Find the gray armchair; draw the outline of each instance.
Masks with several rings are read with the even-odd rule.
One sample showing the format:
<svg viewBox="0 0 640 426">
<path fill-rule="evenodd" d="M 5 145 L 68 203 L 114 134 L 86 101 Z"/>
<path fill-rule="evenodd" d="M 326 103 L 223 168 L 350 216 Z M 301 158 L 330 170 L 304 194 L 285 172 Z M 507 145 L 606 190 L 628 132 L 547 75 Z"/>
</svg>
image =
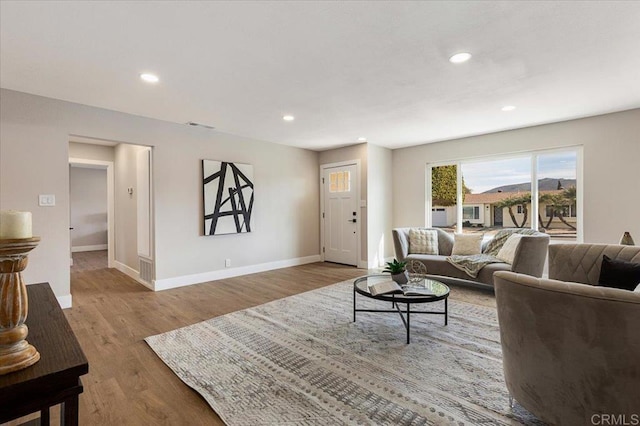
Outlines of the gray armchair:
<svg viewBox="0 0 640 426">
<path fill-rule="evenodd" d="M 629 421 L 640 413 L 640 293 L 592 285 L 597 283 L 603 254 L 613 258 L 640 262 L 640 247 L 594 244 L 562 244 L 549 246 L 549 274 L 551 279 L 541 279 L 511 272 L 499 272 L 495 274 L 495 290 L 503 354 L 503 363 L 506 385 L 513 398 L 524 407 L 545 422 L 558 425 L 583 425 L 601 421 L 600 414 L 624 416 Z"/>
</svg>

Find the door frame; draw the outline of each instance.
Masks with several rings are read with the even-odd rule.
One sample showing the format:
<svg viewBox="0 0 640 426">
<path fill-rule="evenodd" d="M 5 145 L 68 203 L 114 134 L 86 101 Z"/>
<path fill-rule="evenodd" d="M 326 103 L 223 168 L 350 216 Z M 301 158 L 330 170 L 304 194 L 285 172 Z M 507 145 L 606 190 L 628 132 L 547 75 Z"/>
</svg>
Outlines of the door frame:
<svg viewBox="0 0 640 426">
<path fill-rule="evenodd" d="M 110 161 L 94 160 L 70 157 L 68 161 L 70 166 L 78 166 L 88 168 L 104 170 L 106 167 L 107 175 L 107 227 L 108 241 L 107 245 L 108 249 L 108 267 L 113 268 L 115 264 L 115 239 L 114 220 L 115 216 L 114 201 L 114 163 Z M 69 240 L 69 251 L 71 254 L 71 237 Z"/>
<path fill-rule="evenodd" d="M 358 209 L 357 217 L 359 224 L 356 228 L 356 267 L 360 268 L 362 263 L 361 256 L 361 229 L 363 222 L 362 218 L 361 193 L 361 163 L 359 159 L 322 164 L 321 163 L 319 172 L 320 202 L 320 212 L 319 216 L 320 222 L 320 245 L 319 249 L 320 253 L 321 261 L 325 262 L 325 255 L 324 251 L 325 243 L 325 218 L 323 217 L 325 204 L 325 198 L 323 178 L 325 170 L 332 168 L 356 165 L 356 177 L 355 181 L 356 191 L 356 198 Z"/>
</svg>

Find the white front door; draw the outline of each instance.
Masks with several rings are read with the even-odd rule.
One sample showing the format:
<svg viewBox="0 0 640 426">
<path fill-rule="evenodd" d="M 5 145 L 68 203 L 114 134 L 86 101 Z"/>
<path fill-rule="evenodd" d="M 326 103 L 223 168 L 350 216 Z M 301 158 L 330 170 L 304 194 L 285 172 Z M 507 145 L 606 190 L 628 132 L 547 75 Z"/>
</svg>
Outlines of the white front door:
<svg viewBox="0 0 640 426">
<path fill-rule="evenodd" d="M 324 207 L 323 217 L 324 223 L 324 253 L 326 261 L 357 266 L 358 227 L 360 226 L 359 203 L 357 197 L 357 169 L 356 164 L 327 168 L 323 169 Z"/>
</svg>

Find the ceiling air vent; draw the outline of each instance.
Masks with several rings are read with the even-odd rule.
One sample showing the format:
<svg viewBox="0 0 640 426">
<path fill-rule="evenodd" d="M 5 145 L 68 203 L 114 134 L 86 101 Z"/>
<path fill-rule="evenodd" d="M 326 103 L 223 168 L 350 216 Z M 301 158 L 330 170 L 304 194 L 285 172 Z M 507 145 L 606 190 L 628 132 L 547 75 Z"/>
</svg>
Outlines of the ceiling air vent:
<svg viewBox="0 0 640 426">
<path fill-rule="evenodd" d="M 190 121 L 185 123 L 187 125 L 197 127 L 201 127 L 209 129 L 215 129 L 215 127 L 203 124 Z"/>
</svg>

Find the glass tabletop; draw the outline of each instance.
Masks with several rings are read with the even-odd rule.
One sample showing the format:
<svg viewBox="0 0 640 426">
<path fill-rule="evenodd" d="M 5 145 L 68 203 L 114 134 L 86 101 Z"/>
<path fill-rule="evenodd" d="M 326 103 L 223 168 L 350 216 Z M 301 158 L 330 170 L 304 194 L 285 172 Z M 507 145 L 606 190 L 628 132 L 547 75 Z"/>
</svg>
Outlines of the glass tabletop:
<svg viewBox="0 0 640 426">
<path fill-rule="evenodd" d="M 370 275 L 358 278 L 354 282 L 354 290 L 359 293 L 366 296 L 386 300 L 394 300 L 398 301 L 405 300 L 413 302 L 441 300 L 449 295 L 449 287 L 443 283 L 429 278 L 414 278 L 406 284 L 412 288 L 425 289 L 429 291 L 433 295 L 404 295 L 400 293 L 390 294 L 371 295 L 370 287 L 377 284 L 391 281 L 390 275 L 386 274 L 379 274 L 375 275 Z"/>
</svg>

